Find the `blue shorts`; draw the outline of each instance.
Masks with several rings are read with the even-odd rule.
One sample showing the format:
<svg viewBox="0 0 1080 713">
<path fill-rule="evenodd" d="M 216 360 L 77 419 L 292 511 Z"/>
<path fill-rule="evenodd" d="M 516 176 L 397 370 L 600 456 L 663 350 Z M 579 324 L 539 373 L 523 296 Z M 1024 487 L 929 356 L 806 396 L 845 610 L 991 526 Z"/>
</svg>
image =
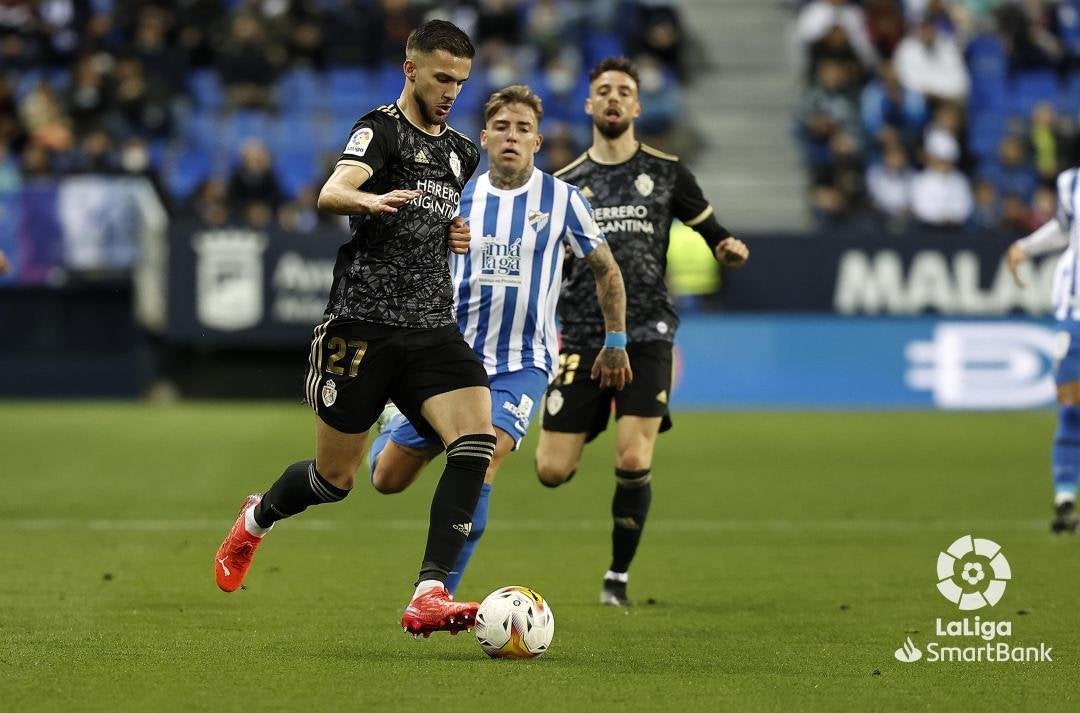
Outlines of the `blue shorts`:
<svg viewBox="0 0 1080 713">
<path fill-rule="evenodd" d="M 546 371 L 535 367 L 530 367 L 522 370 L 489 376 L 492 405 L 492 425 L 514 438 L 516 451 L 527 431 L 548 385 L 549 377 Z M 397 444 L 419 450 L 426 450 L 443 446 L 439 440 L 424 438 L 405 417 L 398 414 L 391 423 L 390 439 Z"/>
<path fill-rule="evenodd" d="M 1054 369 L 1055 381 L 1057 385 L 1073 381 L 1080 381 L 1080 322 L 1072 320 L 1063 320 L 1058 322 L 1057 340 L 1054 351 Z"/>
</svg>

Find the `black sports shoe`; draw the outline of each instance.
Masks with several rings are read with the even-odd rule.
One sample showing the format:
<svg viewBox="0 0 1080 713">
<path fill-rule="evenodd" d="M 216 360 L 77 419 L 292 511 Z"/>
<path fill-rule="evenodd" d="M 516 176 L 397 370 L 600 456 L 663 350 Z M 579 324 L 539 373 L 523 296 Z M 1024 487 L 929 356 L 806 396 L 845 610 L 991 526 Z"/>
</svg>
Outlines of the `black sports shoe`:
<svg viewBox="0 0 1080 713">
<path fill-rule="evenodd" d="M 615 580 L 605 578 L 603 581 L 602 591 L 600 597 L 601 604 L 613 606 L 632 606 L 632 602 L 627 598 L 627 583 Z"/>
<path fill-rule="evenodd" d="M 1051 523 L 1051 531 L 1057 534 L 1066 533 L 1075 533 L 1080 523 L 1080 513 L 1077 512 L 1074 502 L 1070 501 L 1066 501 L 1057 506 L 1055 516 Z"/>
</svg>

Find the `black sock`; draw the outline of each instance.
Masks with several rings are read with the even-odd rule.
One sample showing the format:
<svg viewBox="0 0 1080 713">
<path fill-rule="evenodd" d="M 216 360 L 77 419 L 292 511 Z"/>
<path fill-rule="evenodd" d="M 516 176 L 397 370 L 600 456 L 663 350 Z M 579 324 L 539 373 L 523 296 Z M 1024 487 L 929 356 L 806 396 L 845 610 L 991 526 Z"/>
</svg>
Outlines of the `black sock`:
<svg viewBox="0 0 1080 713">
<path fill-rule="evenodd" d="M 612 548 L 613 556 L 610 570 L 614 572 L 627 572 L 638 547 L 651 501 L 651 479 L 650 470 L 632 471 L 616 469 L 617 484 L 612 504 L 612 513 L 614 524 L 612 534 Z"/>
<path fill-rule="evenodd" d="M 473 513 L 477 505 L 487 468 L 494 452 L 496 439 L 494 435 L 474 434 L 461 437 L 447 447 L 446 465 L 434 494 L 431 507 L 427 544 L 418 582 L 431 579 L 445 581 L 470 533 Z"/>
<path fill-rule="evenodd" d="M 254 519 L 260 527 L 268 527 L 277 521 L 303 512 L 308 506 L 339 501 L 345 498 L 350 491 L 338 488 L 327 481 L 315 468 L 314 461 L 308 460 L 295 463 L 289 466 L 265 494 L 253 513 Z"/>
</svg>

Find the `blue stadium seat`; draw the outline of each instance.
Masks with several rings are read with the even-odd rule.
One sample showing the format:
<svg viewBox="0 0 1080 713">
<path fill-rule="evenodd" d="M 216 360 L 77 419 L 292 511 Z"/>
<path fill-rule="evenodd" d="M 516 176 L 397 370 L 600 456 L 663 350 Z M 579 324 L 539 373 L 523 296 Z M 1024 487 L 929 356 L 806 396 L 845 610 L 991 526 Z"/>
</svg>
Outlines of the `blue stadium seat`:
<svg viewBox="0 0 1080 713">
<path fill-rule="evenodd" d="M 385 99 L 373 98 L 377 95 L 376 88 L 377 79 L 374 73 L 364 69 L 352 67 L 336 67 L 327 71 L 327 89 L 326 96 L 332 112 L 348 106 L 357 115 L 361 110 L 361 106 L 365 110 L 385 101 L 392 101 L 397 95 Z"/>
<path fill-rule="evenodd" d="M 279 155 L 289 151 L 299 152 L 314 155 L 318 153 L 326 141 L 322 135 L 325 128 L 324 124 L 317 116 L 310 114 L 300 115 L 284 114 L 273 124 L 268 135 L 268 144 L 274 154 Z M 341 142 L 346 140 L 342 137 Z"/>
<path fill-rule="evenodd" d="M 585 32 L 583 41 L 584 51 L 583 66 L 590 68 L 606 57 L 623 55 L 625 51 L 623 41 L 618 34 L 593 30 Z"/>
<path fill-rule="evenodd" d="M 227 151 L 231 157 L 237 155 L 244 141 L 250 138 L 259 138 L 268 144 L 271 125 L 270 119 L 266 113 L 256 110 L 241 110 L 226 116 L 220 123 L 219 135 L 223 140 L 219 145 L 219 150 Z"/>
<path fill-rule="evenodd" d="M 1005 49 L 999 37 L 992 33 L 983 33 L 972 39 L 966 50 L 966 58 L 970 74 L 973 79 L 984 77 L 997 77 L 1004 78 L 1008 70 L 1008 63 Z"/>
<path fill-rule="evenodd" d="M 200 69 L 189 72 L 187 79 L 188 88 L 198 109 L 205 111 L 210 110 L 215 111 L 220 109 L 225 104 L 225 92 L 220 78 L 215 70 L 209 69 Z"/>
<path fill-rule="evenodd" d="M 285 194 L 291 199 L 295 199 L 301 189 L 307 186 L 316 184 L 321 177 L 316 158 L 314 154 L 297 150 L 293 150 L 274 155 L 274 172 Z"/>
<path fill-rule="evenodd" d="M 1057 103 L 1059 92 L 1059 83 L 1056 73 L 1050 70 L 1033 70 L 1016 73 L 1010 84 L 1007 106 L 1010 114 L 1028 117 L 1036 104 L 1046 101 Z"/>
<path fill-rule="evenodd" d="M 1065 80 L 1059 97 L 1058 106 L 1061 111 L 1073 114 L 1080 112 L 1080 72 L 1073 72 Z"/>
<path fill-rule="evenodd" d="M 327 86 L 323 78 L 316 72 L 308 68 L 297 68 L 289 71 L 282 75 L 276 85 L 277 103 L 283 113 L 288 114 L 305 114 L 324 110 L 327 105 Z"/>
<path fill-rule="evenodd" d="M 968 132 L 968 142 L 971 153 L 980 160 L 990 159 L 996 157 L 999 143 L 1005 134 L 1007 119 L 1005 113 L 994 111 L 987 111 L 972 116 L 969 123 Z"/>
<path fill-rule="evenodd" d="M 199 149 L 192 147 L 188 147 L 170 160 L 165 162 L 162 175 L 164 183 L 169 193 L 179 201 L 186 201 L 212 173 L 213 164 L 209 154 Z"/>
</svg>

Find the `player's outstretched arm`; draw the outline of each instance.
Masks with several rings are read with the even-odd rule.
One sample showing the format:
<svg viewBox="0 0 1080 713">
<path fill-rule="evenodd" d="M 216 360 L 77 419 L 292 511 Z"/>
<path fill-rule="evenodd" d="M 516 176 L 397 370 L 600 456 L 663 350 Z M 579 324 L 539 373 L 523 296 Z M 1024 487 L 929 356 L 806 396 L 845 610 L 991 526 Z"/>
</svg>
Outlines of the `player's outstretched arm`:
<svg viewBox="0 0 1080 713">
<path fill-rule="evenodd" d="M 420 196 L 423 192 L 416 190 L 396 190 L 380 195 L 360 191 L 359 188 L 367 181 L 371 174 L 365 166 L 343 163 L 338 165 L 321 190 L 317 203 L 319 210 L 337 215 L 388 214 L 396 213 L 400 207 Z"/>
<path fill-rule="evenodd" d="M 1006 254 L 1007 265 L 1017 285 L 1021 287 L 1026 286 L 1019 274 L 1019 266 L 1030 257 L 1034 257 L 1049 252 L 1062 249 L 1068 246 L 1069 239 L 1067 234 L 1062 228 L 1059 222 L 1055 217 L 1027 236 L 1016 241 L 1010 245 Z"/>
<path fill-rule="evenodd" d="M 626 294 L 621 272 L 606 241 L 602 243 L 585 258 L 596 279 L 598 299 L 604 319 L 606 333 L 622 335 L 622 346 L 606 346 L 600 352 L 592 367 L 591 377 L 600 379 L 602 388 L 613 387 L 620 390 L 632 380 L 632 372 L 625 347 L 626 312 Z"/>
</svg>

